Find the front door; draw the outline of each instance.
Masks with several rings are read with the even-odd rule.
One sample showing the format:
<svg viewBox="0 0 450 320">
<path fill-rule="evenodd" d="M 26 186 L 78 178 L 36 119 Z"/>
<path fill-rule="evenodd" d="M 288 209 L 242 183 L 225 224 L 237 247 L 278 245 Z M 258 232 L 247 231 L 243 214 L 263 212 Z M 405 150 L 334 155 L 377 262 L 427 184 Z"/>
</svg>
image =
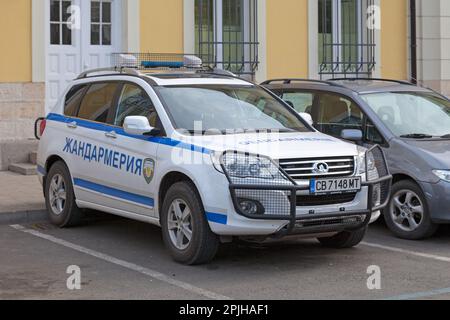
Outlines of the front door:
<svg viewBox="0 0 450 320">
<path fill-rule="evenodd" d="M 122 0 L 46 0 L 47 41 L 46 80 L 46 112 L 50 111 L 56 103 L 70 82 L 84 70 L 112 66 L 111 56 L 112 53 L 121 51 L 122 22 L 121 13 Z"/>
</svg>

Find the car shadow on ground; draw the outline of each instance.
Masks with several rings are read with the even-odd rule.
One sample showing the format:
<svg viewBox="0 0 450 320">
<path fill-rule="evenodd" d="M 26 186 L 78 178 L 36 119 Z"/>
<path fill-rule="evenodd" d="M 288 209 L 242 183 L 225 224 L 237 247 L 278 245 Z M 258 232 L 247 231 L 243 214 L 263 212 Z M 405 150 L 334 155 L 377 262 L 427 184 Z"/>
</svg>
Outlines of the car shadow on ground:
<svg viewBox="0 0 450 320">
<path fill-rule="evenodd" d="M 297 268 L 316 268 L 322 265 L 327 266 L 341 259 L 351 259 L 359 254 L 364 249 L 357 247 L 343 250 L 325 248 L 315 239 L 284 238 L 279 240 L 271 239 L 263 243 L 241 241 L 237 239 L 230 243 L 225 243 L 221 245 L 216 257 L 213 262 L 201 267 L 207 269 L 212 270 L 224 267 L 239 268 L 248 268 L 261 270 L 276 267 L 286 271 Z M 161 252 L 164 260 L 171 260 L 161 238 L 161 231 L 159 227 L 148 224 L 98 212 L 89 212 L 84 224 L 79 228 L 90 228 L 95 229 L 99 227 L 104 228 L 102 232 L 95 231 L 99 236 L 105 234 L 115 235 L 114 243 L 125 242 L 129 245 L 146 243 L 150 244 L 145 250 L 154 256 Z"/>
</svg>

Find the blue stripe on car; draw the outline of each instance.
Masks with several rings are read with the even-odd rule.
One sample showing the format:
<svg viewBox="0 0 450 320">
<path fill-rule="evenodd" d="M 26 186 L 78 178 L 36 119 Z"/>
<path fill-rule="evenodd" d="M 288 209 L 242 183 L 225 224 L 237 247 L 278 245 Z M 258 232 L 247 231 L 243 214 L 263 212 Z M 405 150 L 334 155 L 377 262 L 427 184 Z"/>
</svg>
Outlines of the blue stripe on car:
<svg viewBox="0 0 450 320">
<path fill-rule="evenodd" d="M 45 168 L 39 165 L 38 165 L 36 170 L 38 174 L 46 176 L 44 175 L 46 175 L 46 171 Z"/>
<path fill-rule="evenodd" d="M 208 221 L 220 224 L 222 224 L 226 225 L 227 223 L 227 215 L 217 213 L 207 212 L 206 213 L 206 214 Z"/>
<path fill-rule="evenodd" d="M 108 132 L 114 131 L 116 134 L 136 139 L 158 144 L 179 148 L 190 150 L 196 152 L 207 154 L 213 152 L 209 149 L 180 141 L 164 137 L 151 137 L 143 136 L 131 135 L 125 132 L 124 129 L 106 124 L 75 118 L 72 118 L 57 114 L 51 113 L 47 116 L 47 120 L 65 123 L 75 122 L 78 126 L 90 129 L 99 131 Z"/>
<path fill-rule="evenodd" d="M 154 199 L 140 195 L 116 189 L 102 185 L 78 178 L 74 178 L 74 185 L 82 188 L 101 193 L 107 195 L 137 203 L 152 207 L 154 206 Z"/>
<path fill-rule="evenodd" d="M 142 204 L 150 207 L 154 207 L 154 199 L 152 198 L 132 193 L 109 187 L 82 179 L 78 178 L 74 178 L 74 185 L 82 188 L 97 192 L 117 198 L 126 200 L 132 202 Z M 227 224 L 227 216 L 223 214 L 208 212 L 206 212 L 206 216 L 208 221 L 220 224 Z"/>
</svg>

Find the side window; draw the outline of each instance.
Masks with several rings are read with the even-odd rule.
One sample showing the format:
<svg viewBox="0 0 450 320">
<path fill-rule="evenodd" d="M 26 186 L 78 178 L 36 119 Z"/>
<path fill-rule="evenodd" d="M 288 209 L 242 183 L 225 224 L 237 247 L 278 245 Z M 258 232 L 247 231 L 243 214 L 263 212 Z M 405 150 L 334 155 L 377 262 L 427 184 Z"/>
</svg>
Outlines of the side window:
<svg viewBox="0 0 450 320">
<path fill-rule="evenodd" d="M 357 105 L 350 100 L 340 95 L 327 93 L 321 93 L 319 96 L 319 105 L 314 107 L 318 110 L 313 110 L 312 114 L 318 130 L 322 132 L 333 136 L 340 137 L 342 130 L 347 129 L 356 129 L 363 130 L 363 113 Z"/>
<path fill-rule="evenodd" d="M 87 85 L 79 85 L 72 87 L 67 94 L 65 98 L 65 102 L 64 113 L 67 116 L 72 117 L 77 116 L 78 110 L 79 107 L 84 94 L 87 87 Z"/>
<path fill-rule="evenodd" d="M 297 112 L 303 112 L 310 113 L 311 115 L 314 98 L 314 94 L 312 93 L 300 92 L 284 92 L 281 97 L 283 100 L 292 103 L 292 104 Z"/>
<path fill-rule="evenodd" d="M 383 144 L 384 142 L 384 140 L 380 133 L 373 123 L 369 120 L 368 120 L 366 124 L 365 136 L 365 140 L 370 143 L 379 144 Z"/>
<path fill-rule="evenodd" d="M 159 127 L 159 123 L 157 114 L 152 102 L 145 91 L 139 87 L 135 85 L 129 84 L 125 84 L 123 88 L 119 99 L 118 106 L 114 122 L 115 126 L 122 126 L 124 121 L 127 116 L 144 116 L 148 118 L 149 122 L 152 127 Z"/>
<path fill-rule="evenodd" d="M 107 122 L 107 118 L 109 110 L 112 105 L 113 99 L 119 83 L 98 83 L 90 86 L 85 95 L 81 104 L 79 112 L 78 117 L 94 121 L 101 122 Z"/>
</svg>

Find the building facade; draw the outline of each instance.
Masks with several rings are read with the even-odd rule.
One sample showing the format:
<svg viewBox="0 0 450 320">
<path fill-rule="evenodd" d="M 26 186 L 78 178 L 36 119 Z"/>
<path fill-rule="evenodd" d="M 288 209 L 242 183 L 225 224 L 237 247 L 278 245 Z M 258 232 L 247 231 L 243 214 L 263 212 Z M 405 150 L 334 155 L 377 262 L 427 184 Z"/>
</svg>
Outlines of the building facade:
<svg viewBox="0 0 450 320">
<path fill-rule="evenodd" d="M 411 37 L 410 0 L 22 0 L 4 1 L 0 2 L 0 36 L 2 47 L 0 54 L 0 169 L 5 169 L 10 161 L 17 160 L 33 146 L 33 124 L 36 117 L 42 116 L 51 109 L 69 82 L 85 69 L 109 66 L 113 64 L 111 56 L 118 52 L 135 53 L 143 52 L 158 53 L 195 53 L 207 64 L 230 70 L 260 82 L 269 78 L 289 77 L 323 79 L 334 77 L 378 77 L 400 79 L 411 79 Z M 450 0 L 417 0 L 417 79 L 450 96 Z"/>
</svg>

